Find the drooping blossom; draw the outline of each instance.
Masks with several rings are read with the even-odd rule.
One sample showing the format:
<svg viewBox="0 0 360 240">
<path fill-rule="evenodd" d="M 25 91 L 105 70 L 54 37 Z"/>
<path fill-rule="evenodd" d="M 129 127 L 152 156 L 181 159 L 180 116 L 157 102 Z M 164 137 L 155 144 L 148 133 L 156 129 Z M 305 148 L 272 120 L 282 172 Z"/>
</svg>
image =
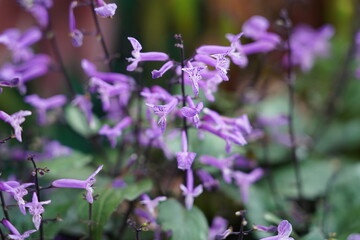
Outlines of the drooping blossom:
<svg viewBox="0 0 360 240">
<path fill-rule="evenodd" d="M 22 34 L 20 32 L 18 29 L 13 28 L 5 30 L 0 36 L 0 43 L 5 45 L 12 53 L 13 60 L 16 64 L 22 61 L 26 61 L 33 57 L 33 52 L 30 46 L 42 38 L 42 34 L 40 30 L 36 27 L 32 27 Z"/>
<path fill-rule="evenodd" d="M 83 42 L 84 35 L 83 34 L 80 30 L 76 28 L 76 21 L 74 13 L 74 8 L 78 6 L 78 1 L 73 1 L 70 3 L 69 10 L 69 28 L 70 32 L 69 35 L 71 38 L 72 44 L 74 47 L 78 47 L 82 46 Z"/>
<path fill-rule="evenodd" d="M 27 11 L 31 13 L 36 20 L 39 25 L 43 28 L 47 27 L 49 23 L 49 18 L 48 9 L 52 7 L 53 5 L 53 1 L 51 0 L 36 0 L 32 1 L 24 0 L 18 0 L 17 2 Z"/>
<path fill-rule="evenodd" d="M 186 170 L 190 169 L 193 162 L 196 156 L 196 153 L 192 152 L 188 152 L 188 149 L 187 136 L 185 132 L 186 131 L 182 131 L 182 136 L 181 134 L 182 140 L 181 139 L 182 145 L 182 152 L 180 152 L 176 153 L 177 162 L 178 164 L 178 168 L 182 170 Z"/>
<path fill-rule="evenodd" d="M 21 234 L 19 232 L 8 220 L 4 219 L 1 222 L 12 234 L 7 235 L 12 239 L 17 240 L 24 240 L 29 237 L 32 233 L 36 232 L 36 230 L 29 230 Z"/>
<path fill-rule="evenodd" d="M 26 215 L 25 204 L 26 204 L 24 199 L 23 198 L 24 196 L 28 194 L 27 187 L 34 185 L 34 183 L 30 183 L 20 184 L 19 182 L 15 181 L 5 181 L 7 182 L 0 181 L 0 191 L 4 191 L 11 195 L 17 202 L 17 203 L 22 214 Z"/>
<path fill-rule="evenodd" d="M 129 126 L 132 122 L 132 121 L 131 117 L 126 117 L 123 119 L 117 124 L 112 128 L 108 125 L 106 124 L 99 130 L 99 134 L 101 135 L 105 135 L 109 140 L 111 144 L 112 147 L 115 148 L 117 142 L 117 138 L 122 134 L 123 129 Z"/>
<path fill-rule="evenodd" d="M 94 200 L 93 197 L 93 191 L 94 191 L 92 187 L 93 185 L 96 181 L 95 177 L 100 171 L 103 167 L 103 165 L 100 165 L 95 171 L 95 172 L 90 175 L 86 180 L 70 179 L 61 179 L 53 181 L 51 185 L 54 187 L 61 188 L 79 188 L 84 189 L 87 191 L 86 196 L 86 200 L 90 203 L 92 204 Z"/>
<path fill-rule="evenodd" d="M 172 98 L 167 104 L 163 105 L 156 105 L 148 103 L 146 103 L 147 106 L 153 110 L 154 114 L 160 117 L 158 124 L 163 132 L 165 131 L 167 123 L 166 120 L 167 115 L 171 113 L 176 107 L 179 101 L 176 97 L 172 97 Z"/>
<path fill-rule="evenodd" d="M 174 62 L 173 61 L 169 61 L 167 62 L 158 70 L 153 70 L 152 73 L 152 78 L 154 79 L 162 77 L 164 74 L 174 66 Z"/>
<path fill-rule="evenodd" d="M 290 235 L 292 231 L 292 225 L 286 220 L 282 220 L 278 226 L 277 229 L 278 235 L 264 238 L 259 239 L 262 240 L 294 240 L 294 238 L 290 237 Z"/>
<path fill-rule="evenodd" d="M 127 37 L 130 42 L 133 48 L 132 54 L 133 58 L 127 58 L 127 60 L 132 63 L 131 64 L 127 66 L 127 71 L 134 71 L 137 67 L 139 63 L 139 62 L 148 61 L 167 61 L 169 57 L 167 54 L 160 52 L 139 52 L 143 49 L 141 45 L 136 39 L 132 37 Z"/>
<path fill-rule="evenodd" d="M 325 25 L 317 30 L 307 25 L 297 25 L 293 30 L 289 40 L 291 49 L 291 65 L 298 65 L 302 71 L 307 72 L 311 69 L 315 62 L 316 58 L 321 57 L 323 58 L 329 55 L 330 48 L 330 44 L 329 40 L 334 34 L 334 28 L 330 25 Z M 288 66 L 289 62 L 288 55 L 286 55 L 284 60 L 284 64 Z"/>
<path fill-rule="evenodd" d="M 165 196 L 159 196 L 153 199 L 149 199 L 151 198 L 146 194 L 142 194 L 140 203 L 146 206 L 146 208 L 152 216 L 155 216 L 155 210 L 159 203 L 166 200 L 168 198 Z"/>
<path fill-rule="evenodd" d="M 236 185 L 238 186 L 241 193 L 242 200 L 246 203 L 248 201 L 249 197 L 249 191 L 250 185 L 259 180 L 264 174 L 264 170 L 260 168 L 255 168 L 255 169 L 250 172 L 251 173 L 246 173 L 239 171 L 234 171 L 232 174 L 232 176 L 235 180 Z"/>
<path fill-rule="evenodd" d="M 204 106 L 202 102 L 199 102 L 199 103 L 195 105 L 190 96 L 187 96 L 186 99 L 187 104 L 188 102 L 188 107 L 186 106 L 184 107 L 180 110 L 183 116 L 187 118 L 190 118 L 195 127 L 198 128 L 200 123 L 200 120 L 199 115 Z"/>
<path fill-rule="evenodd" d="M 26 207 L 30 208 L 29 209 L 29 213 L 34 216 L 33 217 L 32 220 L 34 224 L 36 229 L 38 230 L 40 226 L 42 217 L 41 216 L 41 215 L 45 210 L 42 205 L 48 204 L 51 203 L 51 200 L 43 201 L 39 202 L 38 199 L 37 195 L 34 191 L 32 198 L 32 202 L 26 203 Z"/>
<path fill-rule="evenodd" d="M 95 0 L 95 7 L 94 9 L 97 15 L 104 18 L 110 18 L 114 15 L 117 8 L 117 6 L 115 3 L 111 3 L 107 4 L 105 1 L 101 0 Z"/>
<path fill-rule="evenodd" d="M 66 97 L 63 95 L 57 95 L 47 98 L 40 98 L 37 94 L 33 94 L 33 95 L 26 96 L 24 99 L 25 102 L 36 108 L 36 109 L 38 116 L 38 121 L 39 125 L 45 125 L 47 122 L 47 111 L 62 107 L 66 102 Z"/>
<path fill-rule="evenodd" d="M 183 194 L 185 197 L 185 205 L 188 210 L 189 210 L 192 208 L 194 200 L 194 198 L 200 195 L 203 191 L 203 187 L 201 184 L 194 188 L 194 182 L 193 173 L 191 169 L 188 169 L 187 171 L 186 186 L 182 184 L 180 186 L 181 191 L 182 189 Z"/>
<path fill-rule="evenodd" d="M 227 228 L 228 224 L 228 222 L 225 218 L 218 216 L 216 216 L 213 220 L 211 225 L 209 229 L 208 240 L 216 240 L 216 236 L 219 234 L 223 233 Z"/>
<path fill-rule="evenodd" d="M 13 127 L 15 134 L 16 139 L 20 142 L 22 142 L 22 135 L 21 137 L 22 128 L 20 125 L 25 121 L 25 117 L 30 115 L 33 114 L 29 111 L 25 111 L 21 110 L 21 111 L 15 113 L 11 115 L 9 115 L 3 111 L 0 111 L 0 119 L 8 123 Z"/>
</svg>

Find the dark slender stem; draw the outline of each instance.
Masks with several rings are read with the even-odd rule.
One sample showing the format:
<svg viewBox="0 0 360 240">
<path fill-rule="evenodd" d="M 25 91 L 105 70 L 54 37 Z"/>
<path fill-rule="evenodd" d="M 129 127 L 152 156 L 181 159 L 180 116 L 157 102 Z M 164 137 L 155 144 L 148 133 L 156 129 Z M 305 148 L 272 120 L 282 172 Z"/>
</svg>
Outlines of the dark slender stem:
<svg viewBox="0 0 360 240">
<path fill-rule="evenodd" d="M 181 68 L 183 69 L 185 66 L 185 62 L 184 45 L 183 40 L 181 34 L 176 34 L 175 37 L 179 42 L 176 46 L 179 47 L 180 51 L 180 58 Z M 182 101 L 183 107 L 187 106 L 186 105 L 186 97 L 185 86 L 185 82 L 184 71 L 181 71 L 181 83 Z M 183 117 L 183 129 L 185 132 L 187 140 L 188 140 L 188 132 L 187 121 L 186 117 Z"/>
<path fill-rule="evenodd" d="M 0 229 L 0 235 L 2 240 L 5 240 L 5 236 L 1 228 Z"/>
<path fill-rule="evenodd" d="M 76 92 L 71 82 L 71 79 L 67 71 L 62 57 L 60 52 L 58 43 L 56 38 L 55 33 L 52 22 L 51 17 L 49 17 L 49 22 L 47 31 L 52 49 L 55 56 L 56 60 L 60 67 L 60 69 L 67 83 L 67 84 L 72 96 L 76 96 Z"/>
<path fill-rule="evenodd" d="M 286 31 L 286 44 L 288 55 L 288 63 L 286 75 L 286 79 L 288 88 L 289 98 L 288 121 L 288 130 L 290 138 L 290 142 L 291 146 L 290 149 L 291 159 L 293 163 L 295 172 L 296 185 L 298 196 L 299 201 L 302 202 L 303 197 L 302 190 L 302 184 L 300 168 L 299 160 L 298 160 L 296 152 L 296 140 L 294 128 L 294 121 L 295 95 L 295 91 L 294 87 L 295 81 L 293 73 L 292 54 L 290 36 L 291 38 L 291 22 L 288 15 L 287 11 L 285 9 L 282 11 L 282 15 Z"/>
<path fill-rule="evenodd" d="M 136 240 L 140 240 L 140 232 L 142 232 L 136 229 L 135 233 L 136 231 Z"/>
<path fill-rule="evenodd" d="M 95 23 L 97 34 L 99 36 L 101 45 L 103 49 L 103 51 L 105 55 L 106 61 L 108 65 L 110 72 L 112 69 L 110 55 L 101 29 L 100 24 L 98 20 L 98 18 L 94 9 L 95 7 L 95 5 L 94 0 L 91 0 L 91 4 L 90 5 L 93 18 Z"/>
<path fill-rule="evenodd" d="M 10 221 L 10 219 L 7 207 L 5 203 L 4 197 L 2 191 L 0 191 L 0 196 L 1 204 L 5 218 L 9 221 Z"/>
<path fill-rule="evenodd" d="M 10 136 L 4 139 L 0 140 L 0 144 L 4 144 L 5 143 L 11 139 L 14 138 L 14 135 L 10 135 Z"/>
<path fill-rule="evenodd" d="M 89 219 L 88 223 L 89 239 L 90 240 L 92 240 L 92 205 L 93 204 L 89 203 L 88 212 L 88 217 L 89 217 L 88 221 Z"/>
<path fill-rule="evenodd" d="M 119 233 L 118 235 L 119 239 L 122 239 L 122 237 L 126 228 L 128 219 L 131 213 L 135 206 L 135 202 L 133 201 L 132 200 L 129 204 L 127 211 L 125 214 L 123 221 L 119 229 Z"/>
<path fill-rule="evenodd" d="M 244 234 L 244 227 L 245 215 L 245 211 L 241 211 L 240 216 L 240 229 L 238 237 L 238 240 L 243 240 Z"/>
<path fill-rule="evenodd" d="M 33 156 L 29 156 L 28 159 L 29 160 L 31 161 L 34 169 L 34 181 L 36 190 L 36 194 L 39 202 L 41 201 L 40 190 L 38 175 L 38 169 L 37 167 Z M 40 236 L 40 240 L 44 240 L 44 229 L 42 221 L 40 224 L 39 232 Z M 43 216 L 41 213 L 41 220 Z"/>
</svg>

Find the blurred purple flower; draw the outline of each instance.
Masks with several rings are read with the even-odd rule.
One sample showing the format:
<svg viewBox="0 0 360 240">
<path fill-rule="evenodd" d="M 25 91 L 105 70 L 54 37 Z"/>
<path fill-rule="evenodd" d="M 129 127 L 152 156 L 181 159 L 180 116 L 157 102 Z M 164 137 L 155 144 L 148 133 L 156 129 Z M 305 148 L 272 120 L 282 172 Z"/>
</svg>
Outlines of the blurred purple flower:
<svg viewBox="0 0 360 240">
<path fill-rule="evenodd" d="M 299 25 L 294 28 L 290 37 L 291 55 L 291 65 L 299 65 L 302 71 L 307 72 L 311 69 L 317 57 L 326 57 L 329 55 L 330 45 L 329 40 L 334 34 L 334 28 L 330 25 L 323 25 L 320 29 L 316 30 L 311 27 L 307 25 Z M 286 65 L 288 65 L 288 56 L 285 56 L 284 63 Z"/>
<path fill-rule="evenodd" d="M 127 66 L 127 71 L 134 71 L 137 67 L 139 62 L 146 61 L 167 61 L 169 57 L 167 54 L 160 52 L 147 52 L 143 53 L 139 51 L 143 50 L 141 45 L 136 39 L 132 37 L 127 37 L 130 42 L 133 48 L 132 54 L 133 58 L 127 58 L 128 62 L 132 62 L 131 64 Z"/>
<path fill-rule="evenodd" d="M 151 198 L 146 194 L 142 194 L 140 203 L 146 206 L 146 208 L 152 216 L 155 216 L 155 209 L 158 205 L 161 202 L 166 200 L 168 198 L 165 196 L 159 196 L 153 199 L 149 199 Z"/>
<path fill-rule="evenodd" d="M 226 183 L 231 183 L 232 181 L 232 177 L 234 162 L 235 158 L 233 157 L 218 159 L 212 156 L 210 156 L 204 155 L 200 157 L 200 161 L 201 163 L 215 167 L 221 170 L 223 178 Z"/>
<path fill-rule="evenodd" d="M 87 193 L 86 195 L 86 199 L 91 205 L 94 201 L 93 196 L 93 190 L 92 186 L 96 181 L 95 177 L 100 171 L 103 167 L 103 165 L 100 165 L 95 171 L 95 172 L 90 175 L 86 180 L 68 179 L 61 179 L 53 181 L 51 185 L 54 187 L 61 188 L 77 188 L 86 189 Z"/>
<path fill-rule="evenodd" d="M 22 61 L 26 61 L 33 57 L 33 52 L 29 45 L 31 45 L 38 41 L 42 38 L 42 34 L 40 30 L 36 27 L 32 27 L 22 34 L 21 34 L 19 30 L 14 28 L 5 30 L 0 36 L 0 43 L 3 44 L 12 52 L 13 60 L 16 64 Z"/>
<path fill-rule="evenodd" d="M 30 183 L 20 184 L 19 182 L 15 181 L 8 181 L 6 182 L 0 181 L 0 191 L 4 191 L 8 193 L 16 200 L 20 210 L 22 213 L 22 214 L 26 215 L 25 204 L 23 197 L 28 194 L 28 191 L 25 189 L 28 187 L 34 185 L 34 183 Z"/>
<path fill-rule="evenodd" d="M 276 45 L 280 43 L 281 40 L 278 34 L 267 32 L 267 31 L 270 26 L 270 25 L 269 21 L 265 18 L 261 16 L 256 15 L 247 20 L 243 25 L 242 29 L 246 37 L 249 37 L 257 41 L 258 45 L 258 46 L 262 45 L 258 43 L 262 43 L 263 46 L 269 46 L 267 47 L 269 48 L 264 51 L 265 52 L 272 50 L 276 47 Z M 248 49 L 249 47 L 251 45 L 248 45 Z"/>
<path fill-rule="evenodd" d="M 101 135 L 105 135 L 109 140 L 111 144 L 112 148 L 115 148 L 117 142 L 117 138 L 122 134 L 122 130 L 127 127 L 132 123 L 132 121 L 131 117 L 126 117 L 123 119 L 111 129 L 109 125 L 105 124 L 99 131 L 100 136 Z"/>
<path fill-rule="evenodd" d="M 30 115 L 33 114 L 29 111 L 25 111 L 21 110 L 21 111 L 15 113 L 11 115 L 9 115 L 6 113 L 2 111 L 0 111 L 0 119 L 8 123 L 13 127 L 15 134 L 16 139 L 20 142 L 22 142 L 22 137 L 21 135 L 22 129 L 20 125 L 25 121 L 25 117 Z"/>
<path fill-rule="evenodd" d="M 292 231 L 292 225 L 286 220 L 282 220 L 284 221 L 281 221 L 277 228 L 278 235 L 277 236 L 273 236 L 260 239 L 261 240 L 294 240 L 290 235 Z"/>
<path fill-rule="evenodd" d="M 47 119 L 46 115 L 47 111 L 57 108 L 59 108 L 63 106 L 66 102 L 66 97 L 63 95 L 56 95 L 49 98 L 40 98 L 37 94 L 33 94 L 33 95 L 26 96 L 24 99 L 25 102 L 36 108 L 36 109 L 38 116 L 38 124 L 40 125 L 44 125 L 47 123 Z"/>
<path fill-rule="evenodd" d="M 91 97 L 88 93 L 87 95 L 76 95 L 76 96 L 72 102 L 73 105 L 78 106 L 85 116 L 89 125 L 93 124 L 92 123 L 93 118 L 92 109 L 93 105 L 91 101 Z"/>
<path fill-rule="evenodd" d="M 23 240 L 29 237 L 32 233 L 36 232 L 36 230 L 29 230 L 21 234 L 19 232 L 8 220 L 4 219 L 1 221 L 4 226 L 8 229 L 9 229 L 12 234 L 7 235 L 12 239 L 17 240 Z"/>
<path fill-rule="evenodd" d="M 360 240 L 360 234 L 352 234 L 348 236 L 347 239 L 348 240 Z"/>
<path fill-rule="evenodd" d="M 176 153 L 177 162 L 178 164 L 178 168 L 182 170 L 186 170 L 190 169 L 193 162 L 196 156 L 196 153 L 192 152 L 188 152 L 188 149 L 187 136 L 185 132 L 186 131 L 182 131 L 182 136 L 181 134 L 182 140 L 181 139 L 182 145 L 182 152 L 180 152 Z"/>
<path fill-rule="evenodd" d="M 240 171 L 234 171 L 232 175 L 235 180 L 236 183 L 240 190 L 242 199 L 245 204 L 248 201 L 249 197 L 249 189 L 250 185 L 259 180 L 264 174 L 264 173 L 263 169 L 259 168 L 256 168 L 249 173 L 245 173 Z"/>
<path fill-rule="evenodd" d="M 43 28 L 47 27 L 49 22 L 48 9 L 52 7 L 54 1 L 50 0 L 35 0 L 31 1 L 25 0 L 18 0 L 17 2 L 27 11 L 31 13 L 36 20 L 39 25 Z"/>
<path fill-rule="evenodd" d="M 213 220 L 211 225 L 209 229 L 208 240 L 215 240 L 217 235 L 224 232 L 227 228 L 228 224 L 228 222 L 226 219 L 219 216 L 216 216 Z"/>
<path fill-rule="evenodd" d="M 41 215 L 45 210 L 42 205 L 51 203 L 51 200 L 43 201 L 39 202 L 38 199 L 37 195 L 34 191 L 32 198 L 32 202 L 28 203 L 26 203 L 26 207 L 30 208 L 29 209 L 29 213 L 34 216 L 33 217 L 32 219 L 36 229 L 38 230 L 40 226 L 42 217 L 41 216 Z"/>
<path fill-rule="evenodd" d="M 210 191 L 219 187 L 219 181 L 215 179 L 206 171 L 202 169 L 200 169 L 196 172 L 203 185 L 208 191 Z"/>
<path fill-rule="evenodd" d="M 189 210 L 192 208 L 194 200 L 194 198 L 198 196 L 203 192 L 203 188 L 201 184 L 199 185 L 194 189 L 194 184 L 193 173 L 191 169 L 188 169 L 187 172 L 186 186 L 182 184 L 180 186 L 181 191 L 182 189 L 183 194 L 185 197 L 185 204 L 187 209 Z"/>
</svg>

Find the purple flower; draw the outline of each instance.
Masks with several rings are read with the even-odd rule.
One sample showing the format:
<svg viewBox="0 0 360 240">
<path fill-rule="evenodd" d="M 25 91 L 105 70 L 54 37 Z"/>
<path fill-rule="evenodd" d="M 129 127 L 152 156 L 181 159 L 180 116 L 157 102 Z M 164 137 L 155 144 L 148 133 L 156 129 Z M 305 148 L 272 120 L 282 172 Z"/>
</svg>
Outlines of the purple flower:
<svg viewBox="0 0 360 240">
<path fill-rule="evenodd" d="M 191 169 L 188 169 L 187 171 L 187 175 L 186 186 L 182 184 L 180 186 L 181 191 L 182 189 L 183 194 L 185 197 L 185 204 L 187 209 L 189 210 L 192 208 L 194 200 L 194 198 L 198 196 L 203 192 L 203 188 L 201 184 L 199 185 L 194 189 L 194 184 L 193 173 Z"/>
<path fill-rule="evenodd" d="M 8 220 L 4 219 L 1 221 L 4 226 L 8 229 L 9 229 L 12 234 L 7 235 L 12 239 L 17 240 L 23 240 L 29 237 L 31 233 L 33 233 L 37 231 L 35 230 L 29 230 L 21 234 L 19 232 Z"/>
<path fill-rule="evenodd" d="M 218 159 L 214 157 L 205 155 L 200 157 L 200 161 L 201 163 L 213 166 L 221 170 L 223 177 L 224 181 L 227 183 L 231 183 L 232 179 L 233 168 L 234 162 L 234 157 L 231 157 L 222 159 Z"/>
<path fill-rule="evenodd" d="M 95 3 L 96 7 L 94 9 L 97 15 L 104 18 L 110 18 L 114 15 L 117 8 L 117 5 L 114 3 L 107 4 L 102 0 L 96 0 Z"/>
<path fill-rule="evenodd" d="M 197 129 L 199 126 L 200 121 L 199 118 L 199 114 L 203 108 L 203 106 L 204 106 L 202 102 L 199 102 L 195 107 L 195 105 L 190 96 L 187 96 L 186 98 L 187 104 L 188 102 L 189 107 L 184 107 L 180 110 L 183 116 L 191 119 L 192 122 Z"/>
<path fill-rule="evenodd" d="M 198 83 L 202 78 L 200 74 L 201 71 L 205 69 L 205 67 L 200 67 L 202 66 L 196 67 L 196 66 L 194 67 L 190 61 L 189 61 L 186 68 L 182 68 L 183 71 L 187 73 L 189 78 L 190 78 L 191 82 L 192 89 L 195 96 L 198 96 L 199 94 L 199 85 Z"/>
<path fill-rule="evenodd" d="M 77 188 L 86 189 L 87 193 L 86 196 L 86 200 L 90 203 L 92 204 L 94 200 L 93 197 L 93 190 L 92 186 L 96 181 L 95 177 L 103 167 L 103 165 L 100 165 L 95 171 L 95 172 L 90 175 L 86 180 L 68 179 L 61 179 L 53 181 L 51 185 L 54 187 L 61 188 Z"/>
<path fill-rule="evenodd" d="M 54 1 L 50 0 L 37 0 L 33 1 L 21 0 L 16 1 L 27 11 L 31 13 L 41 27 L 44 28 L 48 26 L 49 18 L 48 13 L 48 9 L 52 7 Z"/>
<path fill-rule="evenodd" d="M 40 226 L 42 217 L 41 216 L 41 215 L 45 210 L 42 205 L 51 203 L 51 200 L 43 201 L 39 202 L 38 199 L 37 195 L 34 191 L 32 198 L 32 202 L 28 203 L 26 203 L 26 207 L 30 208 L 29 209 L 29 213 L 34 216 L 33 217 L 32 220 L 34 224 L 36 229 L 38 230 Z"/>
<path fill-rule="evenodd" d="M 34 183 L 30 183 L 20 184 L 20 183 L 16 181 L 12 181 L 2 182 L 1 180 L 0 185 L 0 190 L 8 193 L 17 201 L 20 211 L 25 215 L 26 215 L 25 204 L 23 197 L 28 194 L 28 191 L 25 189 L 28 187 L 34 185 Z"/>
<path fill-rule="evenodd" d="M 111 73 L 104 72 L 100 72 L 97 70 L 95 65 L 86 59 L 81 60 L 81 65 L 85 73 L 90 77 L 95 77 L 112 84 L 117 83 L 125 83 L 131 85 L 135 85 L 134 79 L 124 74 L 119 73 L 115 73 L 109 72 Z"/>
<path fill-rule="evenodd" d="M 29 111 L 25 111 L 21 110 L 21 111 L 15 113 L 11 115 L 9 115 L 6 113 L 2 111 L 0 111 L 0 119 L 8 123 L 13 127 L 15 134 L 16 139 L 20 142 L 22 142 L 22 137 L 21 135 L 22 129 L 20 125 L 25 121 L 25 117 L 30 115 L 33 114 Z"/>
<path fill-rule="evenodd" d="M 161 202 L 166 200 L 168 198 L 165 196 L 159 196 L 153 199 L 149 199 L 151 198 L 146 194 L 143 194 L 141 198 L 143 199 L 140 202 L 140 203 L 145 205 L 147 209 L 152 216 L 155 216 L 155 209 L 158 205 Z"/>
<path fill-rule="evenodd" d="M 38 28 L 34 27 L 33 28 L 29 28 L 26 32 L 21 35 L 20 31 L 17 29 L 8 29 L 3 32 L 0 36 L 0 43 L 4 44 L 11 52 L 12 50 L 13 61 L 17 63 L 22 61 L 26 61 L 33 57 L 33 52 L 29 46 L 40 40 L 43 37 L 41 32 Z"/>
<path fill-rule="evenodd" d="M 179 102 L 177 98 L 173 97 L 170 101 L 170 102 L 164 105 L 157 105 L 146 103 L 146 105 L 152 109 L 155 115 L 156 115 L 161 118 L 159 119 L 158 124 L 163 132 L 165 131 L 166 127 L 166 119 L 167 115 L 171 113 L 176 107 L 178 103 Z"/>
<path fill-rule="evenodd" d="M 226 54 L 214 54 L 210 56 L 202 54 L 198 54 L 195 56 L 195 60 L 201 62 L 202 62 L 213 67 L 215 67 L 216 71 L 219 75 L 223 81 L 228 81 L 229 79 L 227 75 L 227 73 L 229 69 L 230 64 L 230 60 L 226 57 L 228 55 Z"/>
<path fill-rule="evenodd" d="M 286 220 L 282 220 L 284 221 L 281 221 L 277 228 L 278 235 L 277 236 L 273 236 L 260 239 L 261 240 L 294 240 L 290 235 L 292 231 L 292 225 Z"/>
<path fill-rule="evenodd" d="M 169 61 L 167 62 L 158 70 L 153 70 L 152 73 L 152 78 L 154 79 L 162 77 L 163 75 L 164 74 L 174 66 L 174 62 L 173 61 Z"/>
<path fill-rule="evenodd" d="M 190 169 L 193 162 L 196 156 L 196 153 L 192 152 L 188 152 L 188 148 L 187 137 L 185 131 L 182 131 L 182 152 L 180 152 L 176 153 L 177 162 L 178 164 L 178 168 L 182 170 L 186 170 Z"/>
<path fill-rule="evenodd" d="M 311 27 L 307 25 L 300 25 L 295 27 L 290 37 L 290 42 L 292 54 L 291 64 L 295 65 L 299 65 L 302 71 L 307 72 L 311 69 L 317 57 L 324 57 L 328 56 L 330 47 L 329 39 L 333 36 L 334 32 L 334 28 L 330 25 L 326 25 L 322 27 L 318 30 L 316 30 Z M 284 63 L 288 66 L 288 56 L 285 56 Z"/>
<path fill-rule="evenodd" d="M 241 195 L 243 202 L 247 202 L 249 198 L 249 188 L 251 184 L 252 184 L 261 178 L 264 174 L 264 173 L 263 169 L 259 168 L 257 168 L 255 169 L 249 173 L 245 173 L 240 171 L 234 171 L 232 175 L 237 185 L 240 189 Z"/>
<path fill-rule="evenodd" d="M 99 134 L 107 136 L 110 142 L 112 147 L 115 148 L 117 142 L 117 138 L 122 134 L 122 130 L 127 127 L 132 123 L 132 121 L 131 117 L 126 117 L 123 119 L 116 125 L 112 128 L 110 128 L 107 124 L 102 127 L 99 131 Z"/>
<path fill-rule="evenodd" d="M 69 24 L 70 36 L 72 41 L 72 45 L 75 47 L 79 47 L 82 46 L 83 42 L 83 37 L 84 37 L 82 32 L 76 28 L 76 22 L 74 12 L 74 8 L 78 6 L 78 1 L 73 1 L 70 3 L 69 12 Z"/>
<path fill-rule="evenodd" d="M 352 234 L 348 236 L 347 239 L 348 240 L 360 240 L 360 234 Z"/>
<path fill-rule="evenodd" d="M 261 42 L 265 44 L 268 44 L 269 49 L 265 50 L 265 52 L 274 49 L 278 43 L 280 43 L 281 39 L 280 38 L 277 34 L 267 32 L 268 29 L 270 25 L 269 21 L 265 18 L 261 16 L 253 16 L 244 23 L 242 29 L 246 37 L 249 37 L 255 40 L 259 43 Z"/>
<path fill-rule="evenodd" d="M 56 95 L 49 98 L 40 98 L 38 95 L 34 94 L 25 97 L 24 101 L 37 109 L 38 119 L 39 126 L 40 125 L 45 125 L 47 121 L 46 118 L 46 112 L 53 109 L 61 107 L 66 103 L 66 97 L 63 95 Z"/>
<path fill-rule="evenodd" d="M 92 104 L 90 95 L 89 94 L 87 95 L 76 95 L 76 96 L 72 102 L 73 105 L 78 106 L 85 116 L 89 125 L 93 124 L 92 123 L 93 117 L 92 110 L 93 104 Z"/>
<path fill-rule="evenodd" d="M 228 221 L 225 219 L 219 216 L 216 216 L 213 220 L 210 228 L 209 229 L 208 240 L 215 240 L 217 235 L 222 233 L 226 230 L 228 225 Z"/>
<path fill-rule="evenodd" d="M 206 171 L 202 169 L 200 169 L 196 172 L 199 178 L 202 182 L 202 185 L 209 191 L 210 191 L 219 187 L 219 181 L 215 179 Z"/>
<path fill-rule="evenodd" d="M 133 63 L 127 66 L 127 71 L 134 71 L 137 67 L 139 62 L 146 61 L 165 61 L 169 58 L 167 54 L 160 52 L 147 52 L 143 53 L 139 51 L 143 50 L 141 45 L 136 39 L 132 37 L 127 37 L 130 42 L 133 48 L 132 54 L 133 58 L 127 58 L 128 61 Z"/>
</svg>

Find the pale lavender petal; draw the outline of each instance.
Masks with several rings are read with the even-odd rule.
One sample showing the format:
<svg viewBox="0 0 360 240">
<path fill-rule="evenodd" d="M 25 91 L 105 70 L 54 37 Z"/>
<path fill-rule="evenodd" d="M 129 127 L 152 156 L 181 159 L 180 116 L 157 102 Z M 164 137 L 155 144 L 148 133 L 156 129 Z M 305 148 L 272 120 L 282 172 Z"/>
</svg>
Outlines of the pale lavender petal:
<svg viewBox="0 0 360 240">
<path fill-rule="evenodd" d="M 179 169 L 184 170 L 190 169 L 193 162 L 196 156 L 196 153 L 192 152 L 177 152 L 176 155 L 178 166 Z"/>
<path fill-rule="evenodd" d="M 51 185 L 55 187 L 62 188 L 86 188 L 87 184 L 87 181 L 74 179 L 59 179 L 54 181 L 53 181 Z"/>
<path fill-rule="evenodd" d="M 117 8 L 117 5 L 115 3 L 111 3 L 100 7 L 97 7 L 94 9 L 97 15 L 104 18 L 110 18 L 114 15 Z"/>
<path fill-rule="evenodd" d="M 152 73 L 152 78 L 154 79 L 162 77 L 167 71 L 171 69 L 174 65 L 173 61 L 169 61 L 167 62 L 158 70 L 153 70 Z"/>
<path fill-rule="evenodd" d="M 49 19 L 48 10 L 44 7 L 40 5 L 35 5 L 29 10 L 33 16 L 36 20 L 39 25 L 43 28 L 47 27 L 49 22 Z"/>
<path fill-rule="evenodd" d="M 261 16 L 258 16 L 256 15 L 247 20 L 243 25 L 242 28 L 243 31 L 245 36 L 250 37 L 254 39 L 258 39 L 261 38 L 264 33 L 266 33 L 266 32 L 269 27 L 269 21 L 265 18 Z"/>
<path fill-rule="evenodd" d="M 169 56 L 167 54 L 160 52 L 143 52 L 145 53 L 140 53 L 140 61 L 164 61 L 168 60 Z"/>
</svg>

